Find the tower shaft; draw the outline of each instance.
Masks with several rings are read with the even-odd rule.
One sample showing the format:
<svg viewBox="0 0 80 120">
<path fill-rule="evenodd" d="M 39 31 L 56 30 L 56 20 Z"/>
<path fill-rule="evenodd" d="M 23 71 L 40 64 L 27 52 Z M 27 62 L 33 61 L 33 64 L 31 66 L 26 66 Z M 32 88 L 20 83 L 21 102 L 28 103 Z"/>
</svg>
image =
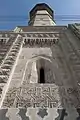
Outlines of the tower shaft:
<svg viewBox="0 0 80 120">
<path fill-rule="evenodd" d="M 38 4 L 31 10 L 30 14 L 30 18 L 29 25 L 32 26 L 54 26 L 55 24 L 55 22 L 53 18 L 53 12 L 51 8 L 45 4 Z"/>
</svg>

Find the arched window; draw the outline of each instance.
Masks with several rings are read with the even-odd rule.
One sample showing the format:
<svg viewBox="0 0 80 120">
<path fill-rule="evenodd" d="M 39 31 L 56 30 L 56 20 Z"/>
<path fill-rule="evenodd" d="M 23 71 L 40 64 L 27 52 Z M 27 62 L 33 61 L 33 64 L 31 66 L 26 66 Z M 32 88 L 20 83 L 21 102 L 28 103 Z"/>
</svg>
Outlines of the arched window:
<svg viewBox="0 0 80 120">
<path fill-rule="evenodd" d="M 40 68 L 40 83 L 45 83 L 45 79 L 44 70 L 43 68 Z"/>
</svg>

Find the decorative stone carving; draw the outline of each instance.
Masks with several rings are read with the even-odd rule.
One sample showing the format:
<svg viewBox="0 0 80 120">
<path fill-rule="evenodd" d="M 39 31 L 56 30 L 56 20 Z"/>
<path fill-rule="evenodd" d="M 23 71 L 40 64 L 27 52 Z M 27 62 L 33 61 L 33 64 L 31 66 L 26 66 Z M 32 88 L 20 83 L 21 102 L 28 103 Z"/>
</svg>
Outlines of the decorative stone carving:
<svg viewBox="0 0 80 120">
<path fill-rule="evenodd" d="M 23 40 L 21 36 L 20 36 L 16 39 L 15 40 L 15 41 L 13 45 L 7 54 L 7 56 L 2 63 L 0 67 L 1 67 L 0 70 L 0 84 L 3 84 L 4 82 L 4 86 L 1 88 L 5 87 L 6 83 L 7 84 L 9 77 L 10 72 L 12 69 L 16 58 L 20 48 L 21 44 L 23 44 Z M 19 49 L 16 49 L 15 50 L 15 45 L 16 47 L 17 48 Z M 14 57 L 15 55 L 15 59 L 13 59 Z M 17 47 L 16 45 L 18 45 Z"/>
<path fill-rule="evenodd" d="M 28 109 L 22 108 L 9 108 L 3 109 L 5 108 L 1 109 L 0 110 L 0 119 L 3 120 L 79 120 L 80 118 L 80 108 L 77 109 L 75 108 L 66 109 L 62 108 L 63 109 L 55 108 L 50 108 L 52 109 L 48 108 L 44 109 L 46 108 L 26 108 Z"/>
<path fill-rule="evenodd" d="M 51 46 L 59 41 L 57 40 L 59 39 L 55 39 L 49 38 L 51 39 L 47 38 L 27 38 L 29 39 L 25 39 L 24 42 L 24 46 L 40 46 L 38 47 L 45 46 Z"/>
<path fill-rule="evenodd" d="M 10 89 L 6 95 L 5 99 L 3 103 L 3 106 L 1 107 L 26 107 L 24 108 L 30 107 L 34 107 L 32 108 L 38 107 L 42 107 L 47 108 L 45 107 L 52 108 L 56 107 L 60 108 L 64 107 L 65 108 L 71 107 L 71 108 L 75 107 L 73 108 L 79 108 L 80 102 L 75 95 L 76 94 L 78 95 L 78 91 L 77 93 L 72 92 L 72 91 L 76 91 L 76 89 L 74 90 L 74 88 L 69 87 L 57 86 L 54 84 L 28 84 L 24 84 L 19 88 L 14 88 Z"/>
<path fill-rule="evenodd" d="M 40 106 L 45 107 L 50 107 L 48 108 L 54 107 L 58 107 L 60 104 L 60 99 L 58 95 L 59 95 L 58 87 L 54 85 L 50 86 L 49 85 L 43 86 L 37 84 L 34 88 L 35 83 L 34 85 L 32 85 L 28 84 L 30 85 L 20 87 L 16 92 L 16 96 L 14 96 L 15 100 L 13 101 L 14 106 L 16 107 L 32 107 L 30 106 L 37 107 L 42 107 Z M 11 97 L 9 99 L 10 93 L 8 93 L 6 98 L 3 104 L 3 106 L 9 106 L 9 107 L 13 106 L 13 105 L 10 105 Z M 55 96 L 56 95 L 58 96 Z"/>
</svg>

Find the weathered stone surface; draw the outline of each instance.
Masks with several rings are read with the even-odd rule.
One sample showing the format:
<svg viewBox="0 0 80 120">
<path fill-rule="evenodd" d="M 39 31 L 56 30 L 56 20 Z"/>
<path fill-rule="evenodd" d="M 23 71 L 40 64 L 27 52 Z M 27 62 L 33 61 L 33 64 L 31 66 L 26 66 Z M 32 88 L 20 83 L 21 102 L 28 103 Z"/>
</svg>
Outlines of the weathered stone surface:
<svg viewBox="0 0 80 120">
<path fill-rule="evenodd" d="M 36 107 L 53 108 L 56 107 L 60 108 L 64 107 L 62 108 L 73 107 L 78 108 L 80 105 L 80 103 L 78 97 L 78 93 L 77 89 L 73 88 L 69 86 L 65 87 L 61 86 L 59 87 L 54 84 L 55 85 L 47 84 L 26 84 L 28 85 L 24 85 L 19 88 L 14 88 L 10 90 L 9 91 L 6 95 L 5 99 L 3 103 L 3 107 L 26 107 L 24 108 L 33 107 L 35 108 Z"/>
<path fill-rule="evenodd" d="M 41 15 L 36 14 L 34 21 L 34 25 L 40 25 L 44 24 L 45 27 L 41 26 L 37 27 L 33 26 L 26 26 L 18 27 L 13 31 L 15 32 L 9 32 L 9 34 L 5 32 L 0 33 L 0 48 L 0 60 L 1 64 L 0 69 L 0 101 L 1 99 L 0 107 L 4 107 L 0 111 L 0 119 L 3 120 L 42 120 L 40 119 L 49 120 L 79 120 L 80 118 L 80 108 L 79 110 L 80 104 L 80 42 L 79 38 L 80 38 L 79 34 L 80 28 L 75 26 L 71 29 L 74 29 L 74 33 L 78 35 L 75 36 L 70 30 L 69 27 L 63 26 L 45 26 L 46 24 L 48 25 L 52 25 L 54 23 L 51 18 L 49 20 L 49 14 L 44 11 L 38 11 L 37 13 L 41 14 Z M 49 21 L 45 23 L 44 22 L 44 18 L 40 22 L 36 21 L 35 20 L 38 17 L 42 19 L 43 16 L 42 13 L 43 12 L 46 13 L 47 17 Z M 41 74 L 41 68 L 43 71 L 44 75 Z M 6 39 L 9 38 L 11 39 Z M 44 76 L 43 78 L 41 77 Z"/>
<path fill-rule="evenodd" d="M 28 106 L 39 107 L 41 106 L 46 107 L 68 107 L 70 106 L 79 107 L 80 96 L 79 82 L 80 74 L 79 76 L 80 70 L 80 52 L 76 50 L 79 50 L 79 45 L 77 44 L 77 40 L 75 43 L 75 39 L 72 35 L 68 30 L 65 30 L 65 33 L 60 33 L 60 39 L 58 43 L 59 44 L 55 44 L 52 46 L 42 47 L 38 47 L 34 46 L 34 48 L 29 48 L 25 46 L 26 47 L 23 46 L 17 62 L 15 68 L 7 93 L 2 106 L 7 107 L 13 107 L 11 106 L 18 107 L 30 107 Z M 35 84 L 36 83 L 39 83 L 39 71 L 41 67 L 43 67 L 45 71 L 45 83 L 50 84 L 50 85 L 43 84 L 45 90 L 46 88 L 48 92 L 43 93 L 43 89 L 42 85 L 38 84 Z M 10 56 L 18 49 L 14 48 L 18 46 L 14 46 L 12 50 L 12 52 L 8 57 L 6 62 L 5 60 L 6 65 L 5 63 L 2 68 L 3 70 L 7 69 L 8 71 L 8 73 L 10 73 L 9 69 L 10 63 L 12 61 Z M 37 38 L 37 34 L 36 37 L 35 34 L 32 34 L 33 38 L 34 36 Z M 47 38 L 51 37 L 52 33 L 51 36 L 49 33 L 49 35 Z M 32 91 L 33 89 L 33 92 L 28 93 L 28 91 Z M 25 33 L 24 32 L 24 36 L 27 37 Z M 16 45 L 20 45 L 20 41 L 19 40 L 19 44 Z M 9 68 L 4 68 L 3 68 L 4 66 Z M 16 59 L 17 58 L 14 58 L 14 62 Z M 31 37 L 31 32 L 30 34 L 30 39 Z M 40 35 L 38 32 L 38 37 Z M 45 37 L 45 34 L 42 34 L 42 36 L 44 35 Z M 34 84 L 33 86 L 31 83 L 34 83 Z M 67 39 L 67 38 L 71 38 L 72 39 Z M 73 42 L 70 40 L 73 39 Z M 55 37 L 54 35 L 53 38 Z M 22 90 L 22 94 L 21 92 Z"/>
</svg>

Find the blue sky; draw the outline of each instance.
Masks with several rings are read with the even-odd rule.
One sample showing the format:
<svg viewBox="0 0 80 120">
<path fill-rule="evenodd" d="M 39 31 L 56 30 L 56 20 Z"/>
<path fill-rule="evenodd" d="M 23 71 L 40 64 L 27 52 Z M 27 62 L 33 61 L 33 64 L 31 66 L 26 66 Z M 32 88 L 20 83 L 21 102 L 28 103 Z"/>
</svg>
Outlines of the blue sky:
<svg viewBox="0 0 80 120">
<path fill-rule="evenodd" d="M 79 20 L 80 17 L 80 0 L 0 0 L 0 30 L 10 30 L 14 29 L 16 26 L 23 25 L 27 25 L 28 19 L 29 21 L 29 12 L 34 5 L 38 3 L 46 3 L 51 6 L 52 10 L 53 9 L 55 13 L 55 18 L 57 25 L 66 25 L 70 23 L 80 22 L 79 21 L 80 19 Z M 76 18 L 76 19 L 78 18 L 79 19 L 77 22 L 76 20 L 74 21 L 71 20 L 71 21 L 68 19 L 67 21 L 66 18 L 71 18 L 71 19 Z M 62 17 L 63 14 L 63 18 L 66 20 L 62 20 L 60 17 Z"/>
</svg>

